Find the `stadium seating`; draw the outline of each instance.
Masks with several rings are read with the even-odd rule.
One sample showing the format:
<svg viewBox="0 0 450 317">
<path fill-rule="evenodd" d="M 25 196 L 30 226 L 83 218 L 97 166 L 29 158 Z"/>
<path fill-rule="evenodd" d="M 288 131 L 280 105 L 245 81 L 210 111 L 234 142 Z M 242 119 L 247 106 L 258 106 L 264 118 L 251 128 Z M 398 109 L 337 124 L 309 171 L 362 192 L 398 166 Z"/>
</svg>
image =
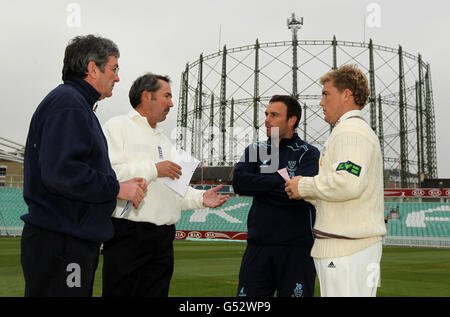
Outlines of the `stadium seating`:
<svg viewBox="0 0 450 317">
<path fill-rule="evenodd" d="M 219 190 L 217 191 L 220 193 L 233 193 L 233 187 L 230 185 L 223 185 L 223 187 Z M 201 190 L 208 190 L 212 188 L 218 186 L 216 185 L 192 185 L 193 188 Z"/>
<path fill-rule="evenodd" d="M 423 202 L 419 203 L 415 202 L 404 202 L 400 203 L 396 202 L 386 202 L 384 206 L 388 206 L 392 210 L 396 210 L 398 206 L 399 219 L 388 219 L 388 236 L 428 237 L 433 237 L 450 238 L 450 204 L 446 203 L 431 203 Z"/>
<path fill-rule="evenodd" d="M 450 203 L 434 203 L 386 202 L 384 214 L 387 219 L 391 211 L 398 212 L 396 219 L 389 219 L 387 223 L 387 237 L 394 237 L 435 238 L 440 238 L 450 241 Z M 177 230 L 199 230 L 222 231 L 247 231 L 246 224 L 248 212 L 252 202 L 252 198 L 248 197 L 230 197 L 226 204 L 216 209 L 203 209 L 183 211 L 181 220 L 176 225 Z"/>
<path fill-rule="evenodd" d="M 253 199 L 249 197 L 230 197 L 226 203 L 220 207 L 213 209 L 206 208 L 194 210 L 190 210 L 182 211 L 182 216 L 180 220 L 176 225 L 177 230 L 190 230 L 213 231 L 224 231 L 243 232 L 247 231 L 247 216 Z"/>
<path fill-rule="evenodd" d="M 387 220 L 387 237 L 399 241 L 403 238 L 421 240 L 444 240 L 445 246 L 450 245 L 450 203 L 424 202 L 385 202 L 384 216 Z M 252 197 L 230 197 L 224 205 L 215 209 L 206 208 L 182 211 L 180 220 L 176 225 L 176 230 L 194 231 L 247 232 L 247 217 L 252 201 Z M 22 196 L 22 189 L 0 187 L 0 234 L 7 232 L 16 232 L 20 234 L 23 223 L 19 217 L 27 212 L 27 207 Z M 201 185 L 195 185 L 196 188 L 206 189 Z M 226 188 L 225 191 L 232 191 L 232 188 Z"/>
<path fill-rule="evenodd" d="M 24 200 L 22 195 L 23 193 L 22 189 L 8 187 L 0 188 L 0 235 L 8 234 L 9 235 L 16 235 L 20 234 L 23 226 L 23 222 L 19 217 L 27 212 L 27 206 Z"/>
</svg>

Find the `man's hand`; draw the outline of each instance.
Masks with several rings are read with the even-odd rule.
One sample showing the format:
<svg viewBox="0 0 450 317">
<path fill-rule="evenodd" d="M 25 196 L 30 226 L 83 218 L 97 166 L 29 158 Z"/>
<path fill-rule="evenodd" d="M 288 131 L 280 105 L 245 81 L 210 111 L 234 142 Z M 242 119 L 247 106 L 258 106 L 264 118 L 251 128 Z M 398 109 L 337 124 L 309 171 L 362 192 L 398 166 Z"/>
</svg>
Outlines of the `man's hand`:
<svg viewBox="0 0 450 317">
<path fill-rule="evenodd" d="M 229 197 L 229 195 L 218 195 L 217 192 L 219 190 L 224 186 L 220 185 L 218 186 L 210 189 L 203 193 L 203 204 L 205 207 L 214 208 L 218 207 L 225 203 Z"/>
<path fill-rule="evenodd" d="M 117 198 L 130 201 L 132 202 L 134 207 L 137 209 L 140 203 L 144 197 L 147 190 L 147 186 L 145 178 L 134 178 L 127 181 L 120 183 L 120 189 Z"/>
<path fill-rule="evenodd" d="M 172 179 L 179 178 L 182 174 L 181 170 L 181 166 L 178 165 L 170 161 L 166 160 L 155 164 L 157 169 L 158 175 L 158 177 L 168 177 Z"/>
<path fill-rule="evenodd" d="M 299 193 L 298 190 L 298 183 L 302 177 L 303 176 L 295 176 L 285 183 L 285 190 L 287 194 L 290 199 L 299 199 L 301 198 Z"/>
</svg>

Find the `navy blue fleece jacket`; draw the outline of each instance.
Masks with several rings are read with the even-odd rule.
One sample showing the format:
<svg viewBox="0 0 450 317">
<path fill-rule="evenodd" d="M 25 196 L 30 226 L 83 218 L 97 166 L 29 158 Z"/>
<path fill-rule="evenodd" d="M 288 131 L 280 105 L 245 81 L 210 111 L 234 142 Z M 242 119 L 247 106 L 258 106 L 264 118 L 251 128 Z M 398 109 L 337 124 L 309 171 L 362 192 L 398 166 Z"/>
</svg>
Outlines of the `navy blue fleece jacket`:
<svg viewBox="0 0 450 317">
<path fill-rule="evenodd" d="M 50 230 L 63 233 L 83 239 L 101 242 L 109 239 L 115 234 L 111 221 L 111 215 L 116 205 L 116 199 L 120 187 L 109 161 L 107 143 L 98 120 L 93 111 L 93 106 L 101 95 L 88 83 L 81 78 L 69 78 L 49 93 L 38 106 L 32 118 L 26 143 L 24 161 L 24 199 L 28 206 L 28 213 L 20 217 L 24 222 Z"/>
<path fill-rule="evenodd" d="M 267 173 L 267 167 L 271 165 L 273 160 L 268 160 L 266 153 L 271 154 L 273 149 L 269 140 L 264 142 L 254 143 L 247 147 L 243 156 L 236 166 L 233 175 L 233 184 L 234 192 L 241 195 L 253 196 L 253 202 L 248 215 L 248 243 L 263 245 L 293 245 L 311 248 L 314 240 L 312 230 L 315 219 L 315 207 L 304 200 L 290 200 L 285 191 L 285 181 L 276 170 L 286 168 L 290 177 L 299 175 L 306 176 L 315 176 L 318 172 L 318 162 L 320 154 L 317 148 L 301 140 L 296 132 L 291 139 L 281 139 L 278 149 L 278 157 L 279 163 L 272 172 Z"/>
</svg>

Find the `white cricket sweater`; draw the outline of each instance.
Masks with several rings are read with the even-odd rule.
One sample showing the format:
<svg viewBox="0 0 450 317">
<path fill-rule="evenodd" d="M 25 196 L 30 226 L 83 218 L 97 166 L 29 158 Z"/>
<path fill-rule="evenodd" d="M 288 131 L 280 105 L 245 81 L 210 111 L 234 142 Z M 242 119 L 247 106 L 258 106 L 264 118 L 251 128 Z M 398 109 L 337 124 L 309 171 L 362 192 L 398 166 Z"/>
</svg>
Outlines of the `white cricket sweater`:
<svg viewBox="0 0 450 317">
<path fill-rule="evenodd" d="M 111 164 L 119 181 L 122 182 L 135 177 L 144 177 L 147 182 L 147 193 L 137 209 L 132 206 L 121 218 L 120 214 L 127 203 L 123 200 L 118 199 L 116 208 L 112 216 L 138 222 L 148 222 L 158 225 L 170 225 L 176 223 L 181 218 L 181 210 L 199 208 L 203 207 L 203 190 L 196 190 L 189 187 L 184 198 L 163 184 L 163 178 L 158 178 L 155 164 L 161 161 L 172 160 L 172 154 L 177 151 L 168 138 L 162 133 L 162 129 L 157 126 L 155 129 L 151 128 L 146 118 L 133 109 L 127 115 L 123 115 L 112 118 L 102 126 L 108 143 L 108 148 Z"/>
<path fill-rule="evenodd" d="M 298 184 L 299 195 L 307 200 L 316 200 L 317 214 L 314 229 L 328 234 L 348 237 L 353 239 L 333 238 L 324 238 L 325 235 L 316 234 L 316 238 L 310 256 L 317 258 L 324 258 L 345 256 L 360 251 L 381 240 L 386 233 L 384 218 L 383 167 L 381 152 L 378 138 L 362 117 L 361 110 L 353 110 L 344 114 L 333 129 L 321 155 L 319 165 L 319 173 L 314 177 L 303 177 Z"/>
</svg>

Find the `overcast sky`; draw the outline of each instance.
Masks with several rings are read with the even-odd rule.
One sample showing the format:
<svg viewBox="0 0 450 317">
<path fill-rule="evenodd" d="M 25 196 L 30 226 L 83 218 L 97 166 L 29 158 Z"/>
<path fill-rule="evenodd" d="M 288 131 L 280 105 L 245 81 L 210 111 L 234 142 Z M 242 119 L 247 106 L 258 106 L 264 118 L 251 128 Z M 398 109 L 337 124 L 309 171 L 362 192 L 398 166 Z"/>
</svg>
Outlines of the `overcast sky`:
<svg viewBox="0 0 450 317">
<path fill-rule="evenodd" d="M 447 83 L 450 72 L 450 45 L 447 34 L 450 30 L 450 2 L 444 0 L 386 1 L 345 0 L 333 1 L 279 0 L 275 1 L 251 0 L 166 0 L 162 1 L 144 0 L 119 0 L 71 1 L 55 0 L 25 1 L 3 1 L 0 12 L 1 66 L 0 105 L 1 109 L 0 136 L 24 144 L 32 114 L 43 97 L 61 82 L 61 71 L 64 50 L 69 40 L 75 36 L 93 33 L 112 39 L 119 47 L 121 53 L 120 64 L 120 81 L 115 87 L 112 97 L 100 102 L 97 113 L 101 123 L 116 115 L 129 112 L 128 91 L 134 79 L 148 71 L 169 75 L 173 81 L 172 88 L 175 105 L 164 124 L 166 130 L 171 130 L 176 124 L 180 76 L 187 62 L 198 60 L 200 53 L 208 54 L 218 51 L 220 30 L 220 44 L 230 48 L 254 43 L 256 38 L 261 42 L 289 40 L 291 35 L 286 26 L 286 20 L 292 12 L 304 17 L 304 25 L 299 34 L 299 39 L 331 40 L 334 34 L 340 40 L 361 42 L 370 38 L 377 44 L 396 48 L 401 44 L 404 51 L 416 55 L 421 52 L 423 60 L 430 63 L 435 106 L 438 172 L 440 178 L 450 178 L 450 153 L 449 140 L 450 96 Z M 379 10 L 378 20 L 379 27 L 366 24 L 364 28 L 365 16 L 375 13 L 373 3 Z"/>
</svg>

